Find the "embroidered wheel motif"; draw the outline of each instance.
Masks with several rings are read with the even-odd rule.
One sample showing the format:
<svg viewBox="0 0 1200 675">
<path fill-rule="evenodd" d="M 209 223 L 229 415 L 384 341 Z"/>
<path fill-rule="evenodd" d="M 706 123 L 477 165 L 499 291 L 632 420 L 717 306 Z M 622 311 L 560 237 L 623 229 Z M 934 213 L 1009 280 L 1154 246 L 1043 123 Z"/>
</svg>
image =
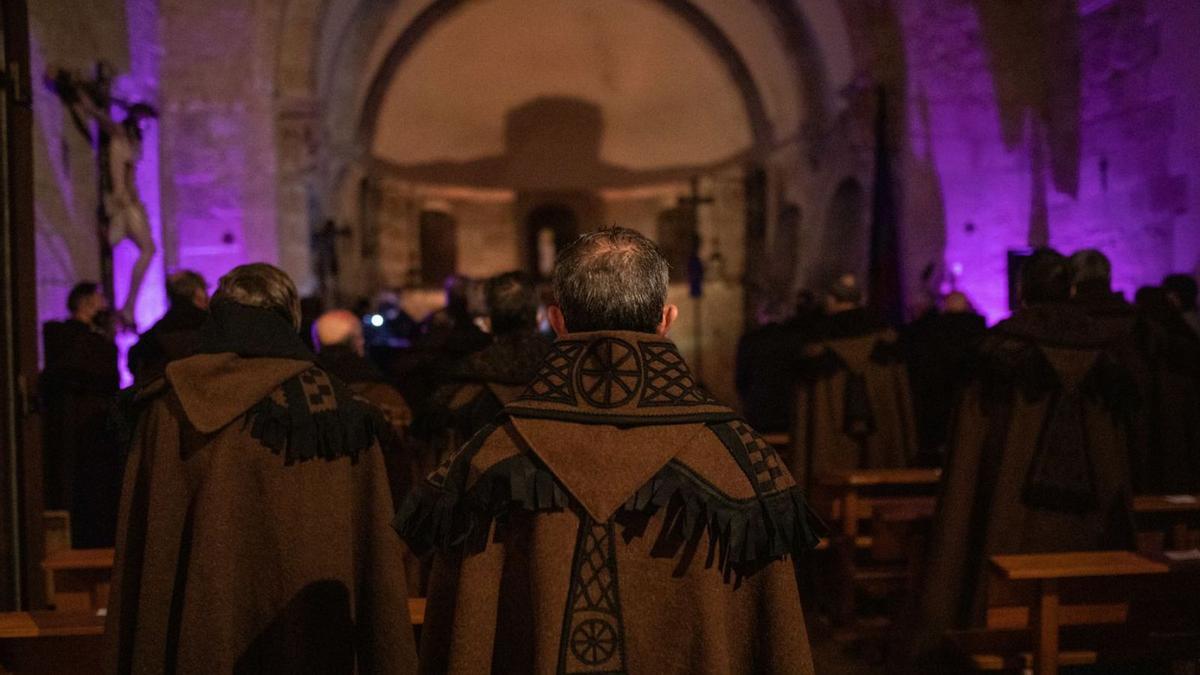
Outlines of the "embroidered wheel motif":
<svg viewBox="0 0 1200 675">
<path fill-rule="evenodd" d="M 641 358 L 635 348 L 625 341 L 614 338 L 601 338 L 590 344 L 580 362 L 576 376 L 576 387 L 584 398 L 593 405 L 600 408 L 612 408 L 621 406 L 632 400 L 641 388 L 642 380 Z"/>
<path fill-rule="evenodd" d="M 623 635 L 615 552 L 615 535 L 611 524 L 598 524 L 585 516 L 581 522 L 575 550 L 571 581 L 563 628 L 558 673 L 625 673 Z"/>
<path fill-rule="evenodd" d="M 576 627 L 571 638 L 571 649 L 573 654 L 583 663 L 590 666 L 598 665 L 610 659 L 616 650 L 616 636 L 615 631 L 610 623 L 597 619 L 589 619 Z"/>
</svg>

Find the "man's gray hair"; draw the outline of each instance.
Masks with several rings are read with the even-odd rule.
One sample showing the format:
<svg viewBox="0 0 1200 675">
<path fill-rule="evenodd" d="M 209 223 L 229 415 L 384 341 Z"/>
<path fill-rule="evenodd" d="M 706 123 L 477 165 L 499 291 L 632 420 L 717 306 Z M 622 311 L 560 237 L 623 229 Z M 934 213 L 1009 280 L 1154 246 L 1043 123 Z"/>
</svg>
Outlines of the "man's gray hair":
<svg viewBox="0 0 1200 675">
<path fill-rule="evenodd" d="M 1111 263 L 1107 256 L 1097 249 L 1084 249 L 1074 253 L 1069 260 L 1072 273 L 1072 283 L 1076 285 L 1089 282 L 1103 282 L 1106 286 L 1111 284 Z"/>
<path fill-rule="evenodd" d="M 556 300 L 570 332 L 583 332 L 605 330 L 622 330 L 653 333 L 661 322 L 667 295 L 669 265 L 656 244 L 636 231 L 619 227 L 610 227 L 583 235 L 565 249 L 558 259 L 553 278 Z"/>
</svg>

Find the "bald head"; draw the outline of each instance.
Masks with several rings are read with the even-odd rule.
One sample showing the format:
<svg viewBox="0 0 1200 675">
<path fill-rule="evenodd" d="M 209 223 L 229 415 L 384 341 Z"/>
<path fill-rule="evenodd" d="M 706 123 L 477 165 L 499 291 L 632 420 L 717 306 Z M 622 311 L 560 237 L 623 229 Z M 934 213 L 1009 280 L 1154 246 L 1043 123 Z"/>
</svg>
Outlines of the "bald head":
<svg viewBox="0 0 1200 675">
<path fill-rule="evenodd" d="M 362 324 L 357 315 L 345 310 L 331 310 L 321 315 L 316 321 L 313 328 L 315 341 L 321 351 L 330 347 L 348 347 L 360 355 L 364 355 L 365 347 Z"/>
<path fill-rule="evenodd" d="M 943 301 L 943 311 L 946 313 L 967 313 L 974 310 L 969 299 L 964 293 L 956 291 L 947 295 Z"/>
</svg>

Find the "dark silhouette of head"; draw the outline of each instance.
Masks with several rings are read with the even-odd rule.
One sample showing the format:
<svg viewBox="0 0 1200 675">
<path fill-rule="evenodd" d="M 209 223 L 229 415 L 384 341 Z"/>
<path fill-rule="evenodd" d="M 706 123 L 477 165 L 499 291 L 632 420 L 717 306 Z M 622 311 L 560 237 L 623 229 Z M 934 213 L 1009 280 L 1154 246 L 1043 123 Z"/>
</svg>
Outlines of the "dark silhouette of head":
<svg viewBox="0 0 1200 675">
<path fill-rule="evenodd" d="M 100 287 L 96 282 L 84 281 L 75 285 L 68 294 L 67 303 L 67 308 L 72 317 L 85 323 L 90 323 L 95 319 L 96 315 L 108 308 L 108 302 Z"/>
<path fill-rule="evenodd" d="M 271 310 L 290 323 L 294 329 L 299 330 L 301 323 L 300 300 L 296 287 L 288 275 L 280 269 L 267 263 L 252 263 L 236 267 L 221 278 L 218 287 L 211 300 L 211 306 L 215 309 L 224 303 L 231 303 Z"/>
<path fill-rule="evenodd" d="M 1163 279 L 1162 286 L 1173 304 L 1181 311 L 1188 311 L 1197 309 L 1197 298 L 1198 292 L 1197 281 L 1191 275 L 1183 274 L 1170 274 Z"/>
<path fill-rule="evenodd" d="M 1020 284 L 1020 296 L 1022 304 L 1026 306 L 1057 302 L 1065 302 L 1070 298 L 1071 288 L 1071 269 L 1067 258 L 1053 249 L 1042 248 L 1035 251 L 1025 262 L 1021 269 Z"/>
<path fill-rule="evenodd" d="M 1069 262 L 1072 274 L 1072 284 L 1077 289 L 1095 288 L 1105 290 L 1111 290 L 1111 262 L 1102 252 L 1096 249 L 1083 249 L 1073 254 L 1070 258 Z"/>
<path fill-rule="evenodd" d="M 201 309 L 206 309 L 209 301 L 206 280 L 199 274 L 190 270 L 179 270 L 168 275 L 166 286 L 166 291 L 169 303 L 173 307 L 191 304 Z"/>
<path fill-rule="evenodd" d="M 490 278 L 486 284 L 486 299 L 493 335 L 503 335 L 521 332 L 534 332 L 537 327 L 538 298 L 535 287 L 529 276 L 522 272 L 509 272 Z"/>
</svg>

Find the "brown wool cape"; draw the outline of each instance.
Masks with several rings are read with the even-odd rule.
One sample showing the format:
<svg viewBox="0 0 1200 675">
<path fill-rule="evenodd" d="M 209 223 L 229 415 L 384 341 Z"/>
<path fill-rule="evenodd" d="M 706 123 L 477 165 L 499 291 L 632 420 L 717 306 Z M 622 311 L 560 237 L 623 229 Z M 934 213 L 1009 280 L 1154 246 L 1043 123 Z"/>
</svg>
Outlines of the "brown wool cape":
<svg viewBox="0 0 1200 675">
<path fill-rule="evenodd" d="M 815 543 L 803 497 L 771 447 L 733 413 L 702 391 L 671 341 L 647 333 L 599 332 L 572 334 L 557 340 L 527 391 L 446 461 L 402 507 L 394 525 L 415 549 L 436 551 L 421 645 L 423 673 L 812 673 L 812 663 L 792 558 Z"/>
<path fill-rule="evenodd" d="M 822 318 L 815 330 L 817 335 L 803 347 L 792 425 L 792 455 L 789 459 L 789 467 L 799 484 L 811 489 L 821 475 L 842 470 L 904 467 L 917 453 L 916 428 L 907 370 L 901 360 L 897 333 L 864 310 L 853 310 Z"/>
<path fill-rule="evenodd" d="M 263 311 L 229 304 L 215 308 L 199 355 L 171 363 L 164 378 L 142 388 L 126 405 L 133 425 L 119 520 L 116 561 L 107 623 L 108 669 L 118 673 L 408 673 L 416 670 L 415 648 L 408 610 L 401 546 L 389 524 L 392 502 L 379 441 L 389 433 L 384 417 L 317 366 L 284 319 Z"/>
<path fill-rule="evenodd" d="M 1136 402 L 1136 389 L 1128 372 L 1104 348 L 1106 336 L 1097 324 L 1073 306 L 1053 304 L 1027 308 L 992 329 L 981 346 L 980 359 L 957 412 L 925 572 L 917 653 L 933 651 L 946 630 L 982 626 L 986 607 L 986 564 L 991 555 L 1131 548 L 1133 539 L 1124 423 Z"/>
</svg>

